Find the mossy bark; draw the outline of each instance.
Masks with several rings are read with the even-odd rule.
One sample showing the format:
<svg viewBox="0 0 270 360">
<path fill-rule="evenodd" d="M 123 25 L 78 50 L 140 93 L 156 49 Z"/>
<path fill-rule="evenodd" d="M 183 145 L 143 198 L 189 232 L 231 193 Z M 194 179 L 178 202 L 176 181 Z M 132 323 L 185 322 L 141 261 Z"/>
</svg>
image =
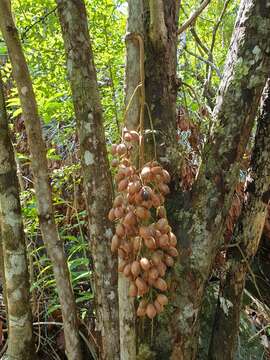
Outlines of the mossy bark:
<svg viewBox="0 0 270 360">
<path fill-rule="evenodd" d="M 267 208 L 270 198 L 270 164 L 269 160 L 270 148 L 270 80 L 268 80 L 263 97 L 262 109 L 258 121 L 254 147 L 252 153 L 250 177 L 252 181 L 247 188 L 247 193 L 248 199 L 237 224 L 233 235 L 232 246 L 228 251 L 229 268 L 224 282 L 221 287 L 209 355 L 209 359 L 217 360 L 234 360 L 237 348 L 242 295 L 245 284 L 245 278 L 251 262 L 257 251 L 265 222 L 267 213 Z"/>
<path fill-rule="evenodd" d="M 30 302 L 30 289 L 26 249 L 20 203 L 19 194 L 19 185 L 16 172 L 16 166 L 13 148 L 9 134 L 7 115 L 5 105 L 3 85 L 0 73 L 0 206 L 1 228 L 1 253 L 3 265 L 3 281 L 5 284 L 5 294 L 7 306 L 8 320 L 8 345 L 7 356 L 9 360 L 13 360 L 22 359 L 31 360 L 36 358 L 33 338 L 32 325 L 32 316 Z"/>
<path fill-rule="evenodd" d="M 102 112 L 98 89 L 94 62 L 87 22 L 87 16 L 84 2 L 80 0 L 76 1 L 66 0 L 57 0 L 59 17 L 66 51 L 67 67 L 72 93 L 80 145 L 80 152 L 83 175 L 84 192 L 89 223 L 89 243 L 94 263 L 94 276 L 97 323 L 96 329 L 100 336 L 100 359 L 113 360 L 119 359 L 119 327 L 117 281 L 117 258 L 111 254 L 110 241 L 113 234 L 113 225 L 108 219 L 108 213 L 112 205 L 113 192 L 111 175 L 107 155 Z"/>
<path fill-rule="evenodd" d="M 214 129 L 205 147 L 201 166 L 197 180 L 190 194 L 183 203 L 177 215 L 179 223 L 177 235 L 181 254 L 174 283 L 176 293 L 174 303 L 175 310 L 172 323 L 172 332 L 174 336 L 172 359 L 182 359 L 186 360 L 195 359 L 199 337 L 199 317 L 204 291 L 218 247 L 221 245 L 225 226 L 225 220 L 229 210 L 233 193 L 239 177 L 240 161 L 244 153 L 254 122 L 259 100 L 269 72 L 270 58 L 270 13 L 266 6 L 265 1 L 251 0 L 242 1 L 224 71 L 224 75 L 218 92 L 217 103 L 214 112 Z"/>
<path fill-rule="evenodd" d="M 0 28 L 7 46 L 9 55 L 11 61 L 13 74 L 18 89 L 27 135 L 31 157 L 31 167 L 34 177 L 34 184 L 37 201 L 38 213 L 42 235 L 47 251 L 52 263 L 61 306 L 65 337 L 66 353 L 69 360 L 79 360 L 82 358 L 75 301 L 63 245 L 60 239 L 55 222 L 52 200 L 51 188 L 49 182 L 48 170 L 45 144 L 42 137 L 41 125 L 38 112 L 37 105 L 29 72 L 17 31 L 13 20 L 9 0 L 0 0 Z"/>
</svg>

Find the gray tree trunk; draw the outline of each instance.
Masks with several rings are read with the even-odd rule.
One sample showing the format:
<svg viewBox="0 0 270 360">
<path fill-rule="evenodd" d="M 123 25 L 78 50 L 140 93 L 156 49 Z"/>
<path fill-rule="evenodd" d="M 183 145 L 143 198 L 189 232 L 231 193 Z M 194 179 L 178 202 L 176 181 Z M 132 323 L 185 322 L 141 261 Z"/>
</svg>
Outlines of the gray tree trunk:
<svg viewBox="0 0 270 360">
<path fill-rule="evenodd" d="M 66 353 L 69 360 L 79 360 L 82 358 L 75 301 L 63 245 L 59 237 L 55 221 L 52 200 L 51 188 L 49 184 L 48 170 L 45 144 L 42 137 L 41 126 L 35 97 L 29 72 L 17 31 L 11 13 L 10 2 L 7 0 L 0 0 L 0 28 L 7 46 L 12 66 L 13 75 L 16 82 L 22 108 L 31 156 L 31 166 L 34 177 L 34 183 L 41 231 L 44 242 L 53 266 L 54 273 L 61 306 L 63 320 L 65 339 Z"/>
<path fill-rule="evenodd" d="M 32 328 L 32 316 L 30 302 L 30 289 L 26 249 L 20 203 L 19 192 L 19 185 L 16 172 L 17 169 L 15 160 L 13 147 L 9 136 L 7 115 L 5 105 L 3 84 L 0 73 L 0 200 L 1 234 L 1 252 L 4 272 L 3 277 L 7 307 L 8 320 L 8 346 L 7 355 L 9 360 L 18 359 L 32 360 L 36 358 Z"/>
<path fill-rule="evenodd" d="M 58 10 L 65 46 L 67 62 L 67 69 L 70 81 L 77 124 L 80 146 L 80 152 L 83 174 L 84 191 L 89 223 L 89 244 L 94 264 L 95 301 L 96 305 L 97 327 L 100 337 L 100 359 L 113 360 L 119 359 L 119 327 L 117 281 L 117 258 L 111 254 L 110 243 L 113 232 L 113 225 L 108 219 L 108 214 L 112 204 L 113 191 L 105 140 L 102 111 L 97 84 L 96 73 L 87 22 L 85 5 L 83 0 L 74 1 L 70 0 L 57 0 Z"/>
<path fill-rule="evenodd" d="M 135 94 L 133 94 L 140 82 L 140 50 L 138 40 L 134 35 L 139 34 L 143 36 L 143 0 L 128 0 L 128 16 L 126 42 L 126 56 L 125 79 L 125 106 L 129 108 L 126 114 L 125 125 L 129 130 L 137 130 L 139 125 L 140 109 L 140 90 L 137 90 Z M 129 297 L 128 293 L 129 287 L 129 282 L 120 272 L 118 283 L 119 305 L 120 331 L 120 339 L 121 359 L 128 360 L 132 360 L 136 358 L 136 317 L 134 303 L 134 298 Z M 136 161 L 138 151 L 134 150 L 134 161 Z M 129 104 L 133 96 L 133 101 Z"/>
<path fill-rule="evenodd" d="M 245 284 L 246 274 L 250 268 L 250 264 L 257 251 L 265 222 L 267 213 L 267 207 L 270 197 L 269 193 L 270 187 L 270 165 L 269 161 L 270 147 L 270 80 L 268 80 L 263 97 L 263 101 L 260 115 L 258 121 L 257 129 L 251 162 L 251 171 L 250 176 L 253 182 L 248 185 L 247 190 L 248 200 L 243 210 L 235 229 L 232 242 L 235 246 L 228 250 L 229 267 L 224 284 L 221 284 L 221 288 L 212 337 L 209 355 L 209 359 L 218 360 L 234 360 L 238 343 L 239 325 L 243 291 Z"/>
<path fill-rule="evenodd" d="M 222 80 L 218 94 L 217 103 L 214 112 L 214 129 L 208 142 L 205 147 L 199 175 L 190 195 L 182 203 L 182 209 L 176 212 L 179 224 L 177 235 L 179 247 L 181 254 L 174 285 L 176 290 L 175 305 L 176 309 L 173 319 L 172 332 L 174 336 L 174 342 L 172 359 L 181 359 L 188 360 L 195 359 L 197 351 L 199 323 L 199 317 L 205 286 L 218 248 L 222 242 L 225 225 L 225 220 L 229 210 L 234 189 L 238 181 L 240 162 L 246 147 L 254 122 L 259 100 L 269 72 L 270 59 L 269 55 L 270 43 L 270 13 L 264 0 L 242 0 Z"/>
</svg>

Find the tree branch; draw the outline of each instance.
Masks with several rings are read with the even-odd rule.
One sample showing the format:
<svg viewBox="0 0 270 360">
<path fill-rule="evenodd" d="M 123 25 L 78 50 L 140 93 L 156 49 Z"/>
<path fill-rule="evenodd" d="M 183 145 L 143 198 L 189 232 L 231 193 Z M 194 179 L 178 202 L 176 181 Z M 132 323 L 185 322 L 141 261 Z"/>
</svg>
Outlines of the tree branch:
<svg viewBox="0 0 270 360">
<path fill-rule="evenodd" d="M 218 67 L 210 61 L 207 59 L 205 59 L 199 55 L 198 55 L 194 53 L 189 50 L 185 49 L 186 52 L 191 55 L 195 57 L 209 65 L 211 68 L 215 70 L 217 74 L 220 79 L 222 78 L 222 75 Z"/>
<path fill-rule="evenodd" d="M 191 14 L 188 20 L 186 20 L 182 26 L 178 29 L 177 33 L 178 35 L 184 32 L 197 18 L 211 1 L 212 0 L 205 0 L 201 3 L 200 7 Z"/>
</svg>

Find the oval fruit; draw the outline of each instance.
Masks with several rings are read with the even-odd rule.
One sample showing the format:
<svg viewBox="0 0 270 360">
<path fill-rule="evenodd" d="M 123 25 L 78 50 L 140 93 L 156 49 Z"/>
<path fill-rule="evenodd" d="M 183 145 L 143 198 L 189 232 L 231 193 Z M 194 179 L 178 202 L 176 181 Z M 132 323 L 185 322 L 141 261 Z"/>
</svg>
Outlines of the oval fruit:
<svg viewBox="0 0 270 360">
<path fill-rule="evenodd" d="M 157 313 L 156 309 L 154 305 L 150 303 L 150 304 L 147 305 L 146 311 L 146 315 L 151 319 L 153 319 L 156 315 Z"/>
<path fill-rule="evenodd" d="M 131 273 L 135 276 L 133 277 L 137 277 L 140 273 L 141 271 L 141 267 L 139 262 L 137 261 L 133 261 L 132 265 L 131 266 Z"/>
<path fill-rule="evenodd" d="M 169 255 L 173 257 L 177 257 L 179 255 L 178 250 L 174 247 L 172 246 L 167 249 L 166 250 Z"/>
<path fill-rule="evenodd" d="M 165 280 L 161 278 L 158 278 L 155 283 L 154 285 L 155 287 L 156 288 L 162 291 L 166 291 L 168 288 L 167 284 Z"/>
<path fill-rule="evenodd" d="M 108 218 L 110 221 L 114 221 L 115 219 L 115 215 L 113 207 L 109 212 L 108 217 Z"/>
<path fill-rule="evenodd" d="M 156 300 L 162 305 L 164 306 L 168 304 L 168 300 L 167 296 L 163 294 L 160 294 L 158 295 Z"/>
<path fill-rule="evenodd" d="M 132 297 L 136 297 L 138 292 L 138 291 L 137 287 L 133 281 L 130 285 L 129 290 L 129 296 Z"/>
<path fill-rule="evenodd" d="M 140 260 L 140 264 L 141 268 L 145 271 L 148 271 L 150 269 L 151 265 L 148 259 L 144 257 L 145 258 L 141 258 Z"/>
</svg>

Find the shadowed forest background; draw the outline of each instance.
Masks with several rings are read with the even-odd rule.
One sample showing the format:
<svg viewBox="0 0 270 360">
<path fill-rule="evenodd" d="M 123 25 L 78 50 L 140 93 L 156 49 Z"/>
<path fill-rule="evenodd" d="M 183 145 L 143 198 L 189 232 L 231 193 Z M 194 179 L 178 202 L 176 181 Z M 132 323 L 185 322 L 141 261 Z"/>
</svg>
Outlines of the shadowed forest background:
<svg viewBox="0 0 270 360">
<path fill-rule="evenodd" d="M 191 360 L 253 360 L 270 358 L 270 217 L 269 212 L 270 182 L 270 4 L 265 0 L 206 0 L 202 1 L 166 0 L 36 0 L 0 0 L 0 192 L 1 258 L 0 358 L 11 360 L 55 359 L 150 360 L 154 359 Z"/>
</svg>

